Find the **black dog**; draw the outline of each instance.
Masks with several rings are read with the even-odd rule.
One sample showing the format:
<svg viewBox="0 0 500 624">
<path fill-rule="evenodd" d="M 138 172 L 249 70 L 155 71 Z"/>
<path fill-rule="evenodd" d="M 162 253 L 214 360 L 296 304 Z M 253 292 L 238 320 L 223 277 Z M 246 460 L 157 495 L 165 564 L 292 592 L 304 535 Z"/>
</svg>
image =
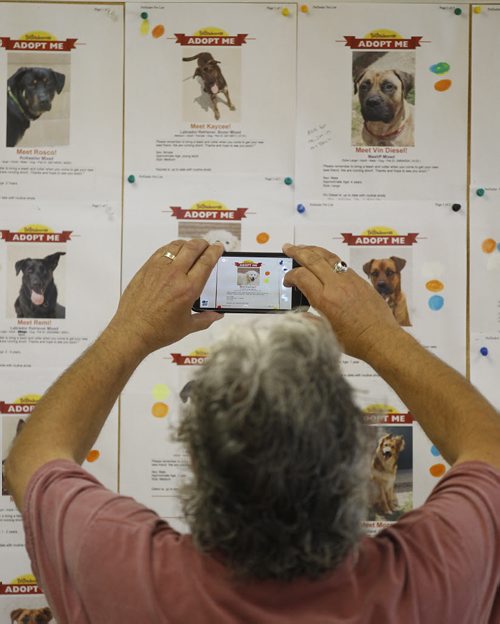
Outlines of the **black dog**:
<svg viewBox="0 0 500 624">
<path fill-rule="evenodd" d="M 65 75 L 47 68 L 35 67 L 24 67 L 17 70 L 7 81 L 7 138 L 6 143 L 7 147 L 14 147 L 23 137 L 31 122 L 39 118 L 43 113 L 51 110 L 52 101 L 56 94 L 60 94 L 65 84 Z"/>
<path fill-rule="evenodd" d="M 2 496 L 9 495 L 9 493 L 6 487 L 4 476 L 4 468 L 5 460 L 2 460 L 2 488 L 1 492 Z M 20 433 L 25 424 L 25 422 L 23 419 L 19 419 L 19 420 L 17 424 L 15 438 Z"/>
<path fill-rule="evenodd" d="M 197 60 L 197 68 L 192 78 L 200 77 L 203 83 L 203 90 L 210 96 L 216 120 L 220 119 L 220 114 L 217 105 L 217 96 L 221 91 L 225 96 L 230 110 L 235 110 L 230 98 L 226 81 L 219 67 L 220 62 L 214 59 L 210 53 L 204 52 L 191 57 L 183 58 L 183 61 L 188 61 Z"/>
<path fill-rule="evenodd" d="M 58 264 L 60 256 L 65 255 L 65 252 L 57 252 L 42 259 L 34 259 L 28 258 L 15 262 L 16 275 L 23 271 L 22 284 L 19 295 L 14 304 L 17 318 L 65 318 L 65 308 L 57 302 L 57 290 L 53 278 L 53 273 Z"/>
</svg>

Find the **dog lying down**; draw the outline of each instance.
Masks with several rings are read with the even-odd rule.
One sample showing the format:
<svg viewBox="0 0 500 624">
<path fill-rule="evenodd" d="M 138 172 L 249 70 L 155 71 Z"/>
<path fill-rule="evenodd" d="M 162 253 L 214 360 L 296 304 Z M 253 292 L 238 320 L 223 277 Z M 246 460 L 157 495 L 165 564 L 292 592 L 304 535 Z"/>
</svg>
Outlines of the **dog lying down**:
<svg viewBox="0 0 500 624">
<path fill-rule="evenodd" d="M 22 272 L 22 283 L 19 295 L 14 304 L 17 318 L 65 318 L 65 308 L 57 302 L 57 289 L 53 278 L 53 274 L 59 262 L 60 257 L 66 252 L 57 252 L 40 259 L 25 258 L 16 262 L 15 267 L 16 275 Z"/>
</svg>

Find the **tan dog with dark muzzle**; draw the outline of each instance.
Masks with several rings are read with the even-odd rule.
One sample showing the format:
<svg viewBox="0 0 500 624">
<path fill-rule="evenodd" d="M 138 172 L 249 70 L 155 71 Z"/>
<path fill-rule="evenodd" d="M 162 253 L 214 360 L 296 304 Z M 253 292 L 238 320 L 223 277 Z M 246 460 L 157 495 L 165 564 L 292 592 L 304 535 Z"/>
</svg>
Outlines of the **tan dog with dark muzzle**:
<svg viewBox="0 0 500 624">
<path fill-rule="evenodd" d="M 400 326 L 411 326 L 407 306 L 406 297 L 401 288 L 401 272 L 406 264 L 406 260 L 393 256 L 385 259 L 374 259 L 364 264 L 363 269 L 371 281 L 374 287 L 384 299 L 391 309 Z"/>
<path fill-rule="evenodd" d="M 42 624 L 50 622 L 53 618 L 51 610 L 47 607 L 43 608 L 37 609 L 17 609 L 11 612 L 10 616 L 12 624 Z"/>
<path fill-rule="evenodd" d="M 413 106 L 405 98 L 414 85 L 413 75 L 399 70 L 389 70 L 377 71 L 373 69 L 368 69 L 354 80 L 354 93 L 358 93 L 364 124 L 361 136 L 365 145 L 384 146 L 414 146 L 414 123 Z"/>
</svg>

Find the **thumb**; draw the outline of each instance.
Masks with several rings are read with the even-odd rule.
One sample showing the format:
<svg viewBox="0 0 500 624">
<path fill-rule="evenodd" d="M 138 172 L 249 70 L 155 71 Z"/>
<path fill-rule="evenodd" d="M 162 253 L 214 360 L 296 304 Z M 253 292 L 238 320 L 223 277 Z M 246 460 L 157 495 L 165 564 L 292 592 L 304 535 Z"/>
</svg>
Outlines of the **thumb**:
<svg viewBox="0 0 500 624">
<path fill-rule="evenodd" d="M 224 318 L 224 315 L 220 313 L 211 311 L 203 311 L 205 312 L 197 313 L 191 315 L 192 332 L 200 331 L 208 328 L 215 322 Z"/>
<path fill-rule="evenodd" d="M 298 267 L 291 270 L 286 273 L 283 282 L 286 287 L 290 287 L 294 286 L 300 290 L 307 298 L 311 304 L 315 300 L 318 298 L 323 290 L 323 286 L 319 279 L 314 274 L 304 267 Z"/>
</svg>

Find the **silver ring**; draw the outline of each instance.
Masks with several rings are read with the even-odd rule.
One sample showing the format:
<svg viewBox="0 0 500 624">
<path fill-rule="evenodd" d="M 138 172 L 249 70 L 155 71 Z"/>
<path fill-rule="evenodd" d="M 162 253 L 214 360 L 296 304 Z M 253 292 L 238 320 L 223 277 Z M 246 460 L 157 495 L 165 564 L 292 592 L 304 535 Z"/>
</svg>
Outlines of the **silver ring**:
<svg viewBox="0 0 500 624">
<path fill-rule="evenodd" d="M 168 251 L 166 251 L 163 255 L 163 256 L 168 258 L 172 260 L 173 261 L 176 257 L 177 256 Z"/>
<path fill-rule="evenodd" d="M 333 268 L 334 272 L 339 273 L 343 273 L 347 271 L 348 267 L 347 263 L 343 261 L 338 261 L 334 266 Z"/>
</svg>

